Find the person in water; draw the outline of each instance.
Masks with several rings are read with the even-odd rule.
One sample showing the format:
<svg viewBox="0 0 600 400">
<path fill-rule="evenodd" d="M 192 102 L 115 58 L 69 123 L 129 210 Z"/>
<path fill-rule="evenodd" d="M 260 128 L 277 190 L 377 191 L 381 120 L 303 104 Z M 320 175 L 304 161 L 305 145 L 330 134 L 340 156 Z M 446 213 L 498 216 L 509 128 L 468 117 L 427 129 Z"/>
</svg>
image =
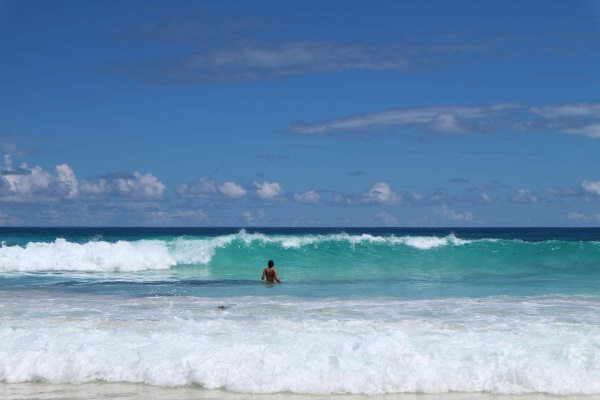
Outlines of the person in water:
<svg viewBox="0 0 600 400">
<path fill-rule="evenodd" d="M 264 268 L 261 279 L 262 280 L 266 279 L 268 283 L 276 283 L 274 282 L 282 283 L 280 279 L 278 277 L 276 269 L 274 268 L 274 264 L 273 260 L 269 260 L 268 263 L 268 268 Z"/>
</svg>

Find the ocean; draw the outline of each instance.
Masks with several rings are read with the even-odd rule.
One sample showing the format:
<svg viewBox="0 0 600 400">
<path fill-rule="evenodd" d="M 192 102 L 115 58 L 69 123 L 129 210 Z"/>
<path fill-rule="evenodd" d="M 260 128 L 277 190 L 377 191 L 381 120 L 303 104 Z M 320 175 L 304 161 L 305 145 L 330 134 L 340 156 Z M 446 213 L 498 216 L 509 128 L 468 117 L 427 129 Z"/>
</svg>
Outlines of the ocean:
<svg viewBox="0 0 600 400">
<path fill-rule="evenodd" d="M 0 228 L 0 396 L 5 399 L 174 398 L 338 399 L 377 398 L 419 399 L 600 398 L 600 229 L 500 228 L 479 229 L 321 228 Z M 260 277 L 269 260 L 273 260 L 282 284 L 265 284 Z"/>
</svg>

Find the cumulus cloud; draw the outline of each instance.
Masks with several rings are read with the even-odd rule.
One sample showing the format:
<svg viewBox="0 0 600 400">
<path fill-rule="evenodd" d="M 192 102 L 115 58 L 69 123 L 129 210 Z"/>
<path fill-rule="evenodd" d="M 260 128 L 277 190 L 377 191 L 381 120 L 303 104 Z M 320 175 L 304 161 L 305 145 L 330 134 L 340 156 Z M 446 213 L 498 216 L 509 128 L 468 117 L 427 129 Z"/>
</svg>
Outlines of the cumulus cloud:
<svg viewBox="0 0 600 400">
<path fill-rule="evenodd" d="M 125 173 L 110 175 L 106 175 L 97 179 L 84 179 L 79 184 L 79 191 L 82 196 L 93 197 L 115 196 L 133 199 L 158 199 L 162 198 L 167 187 L 150 173 L 143 174 L 136 171 L 131 174 Z"/>
<path fill-rule="evenodd" d="M 590 181 L 584 180 L 581 185 L 585 192 L 593 194 L 600 196 L 600 181 Z"/>
<path fill-rule="evenodd" d="M 293 197 L 294 201 L 295 201 L 299 203 L 312 203 L 310 204 L 318 203 L 320 199 L 320 195 L 314 190 L 309 190 L 303 193 L 294 193 Z"/>
<path fill-rule="evenodd" d="M 540 201 L 539 197 L 534 194 L 528 189 L 517 189 L 512 195 L 510 198 L 511 201 L 518 203 L 537 203 Z"/>
<path fill-rule="evenodd" d="M 226 182 L 223 184 L 218 186 L 219 191 L 225 196 L 231 198 L 240 198 L 246 195 L 246 190 L 242 187 L 238 185 L 233 182 Z"/>
<path fill-rule="evenodd" d="M 254 182 L 254 183 L 258 197 L 264 200 L 282 200 L 285 192 L 282 188 L 279 183 L 275 182 L 266 182 L 259 183 L 261 182 Z"/>
<path fill-rule="evenodd" d="M 0 199 L 6 201 L 36 201 L 40 200 L 53 201 L 64 199 L 81 199 L 112 196 L 126 197 L 130 199 L 162 199 L 166 186 L 150 173 L 144 174 L 137 172 L 105 176 L 98 179 L 85 179 L 79 180 L 71 167 L 65 163 L 55 167 L 54 171 L 47 171 L 38 166 L 33 167 L 23 164 L 17 168 L 12 168 L 12 161 L 10 155 L 6 155 L 4 159 L 4 166 L 0 180 Z"/>
<path fill-rule="evenodd" d="M 267 219 L 266 214 L 261 210 L 259 210 L 255 212 L 248 211 L 242 212 L 241 215 L 243 217 L 247 224 L 258 224 L 263 222 Z"/>
<path fill-rule="evenodd" d="M 361 195 L 360 198 L 361 202 L 371 203 L 396 204 L 402 202 L 403 198 L 401 194 L 394 192 L 390 186 L 390 185 L 385 182 L 377 182 L 368 190 Z"/>
<path fill-rule="evenodd" d="M 182 197 L 201 197 L 199 198 L 211 197 L 219 193 L 216 184 L 211 180 L 204 178 L 202 178 L 197 181 L 193 183 L 187 184 L 183 184 L 179 185 L 176 189 L 176 193 Z"/>
<path fill-rule="evenodd" d="M 0 197 L 2 200 L 17 201 L 54 200 L 64 198 L 75 198 L 79 196 L 78 182 L 73 171 L 67 164 L 63 164 L 56 167 L 54 171 L 46 171 L 39 166 L 31 168 L 26 164 L 22 164 L 19 168 L 13 169 L 10 155 L 6 155 L 4 166 L 0 180 Z"/>
<path fill-rule="evenodd" d="M 572 221 L 579 222 L 585 222 L 589 219 L 588 218 L 584 213 L 578 212 L 569 212 L 567 215 L 567 219 Z"/>
<path fill-rule="evenodd" d="M 414 205 L 437 204 L 447 203 L 445 202 L 451 201 L 450 194 L 448 191 L 442 188 L 438 188 L 438 189 L 430 193 L 422 193 L 415 190 L 412 190 L 406 197 L 407 202 Z"/>
<path fill-rule="evenodd" d="M 577 224 L 587 225 L 593 223 L 600 223 L 600 213 L 593 214 L 589 215 L 581 212 L 570 212 L 566 214 L 566 219 Z"/>
<path fill-rule="evenodd" d="M 484 204 L 489 204 L 493 202 L 493 198 L 491 196 L 484 192 L 481 196 L 481 202 Z"/>
<path fill-rule="evenodd" d="M 381 181 L 375 183 L 367 190 L 357 194 L 345 195 L 338 193 L 333 193 L 331 199 L 332 202 L 338 204 L 354 205 L 377 204 L 387 204 L 391 205 L 395 204 L 399 204 L 403 202 L 403 195 L 394 191 L 388 183 Z"/>
<path fill-rule="evenodd" d="M 216 184 L 214 181 L 204 178 L 202 178 L 192 183 L 178 185 L 175 192 L 181 197 L 186 198 L 224 198 L 237 199 L 245 196 L 247 192 L 243 187 L 233 182 L 226 182 L 220 185 Z"/>
<path fill-rule="evenodd" d="M 472 213 L 469 212 L 459 213 L 445 205 L 435 208 L 435 212 L 442 220 L 454 222 L 472 222 L 474 218 L 473 217 Z"/>
<path fill-rule="evenodd" d="M 409 199 L 414 203 L 420 203 L 424 200 L 424 196 L 420 193 L 414 190 L 412 190 L 410 194 Z"/>
<path fill-rule="evenodd" d="M 56 167 L 56 171 L 59 184 L 66 188 L 68 191 L 67 197 L 74 198 L 78 196 L 79 192 L 78 185 L 78 181 L 72 169 L 66 164 L 62 164 Z"/>
</svg>

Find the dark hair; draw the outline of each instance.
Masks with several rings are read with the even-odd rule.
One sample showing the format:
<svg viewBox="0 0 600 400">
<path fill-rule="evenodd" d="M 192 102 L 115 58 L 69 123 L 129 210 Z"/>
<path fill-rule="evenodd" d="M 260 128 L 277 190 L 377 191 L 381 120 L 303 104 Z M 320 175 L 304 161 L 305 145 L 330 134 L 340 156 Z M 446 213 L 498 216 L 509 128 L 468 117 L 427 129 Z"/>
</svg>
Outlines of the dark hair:
<svg viewBox="0 0 600 400">
<path fill-rule="evenodd" d="M 273 267 L 274 265 L 274 264 L 273 260 L 269 260 L 268 263 L 268 267 Z"/>
</svg>

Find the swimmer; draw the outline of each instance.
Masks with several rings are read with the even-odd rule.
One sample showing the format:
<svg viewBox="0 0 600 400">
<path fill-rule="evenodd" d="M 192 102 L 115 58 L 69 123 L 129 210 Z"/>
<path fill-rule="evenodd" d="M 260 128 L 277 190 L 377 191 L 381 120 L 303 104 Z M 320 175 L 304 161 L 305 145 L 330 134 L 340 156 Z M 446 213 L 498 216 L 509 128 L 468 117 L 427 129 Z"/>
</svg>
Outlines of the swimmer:
<svg viewBox="0 0 600 400">
<path fill-rule="evenodd" d="M 268 283 L 276 283 L 274 282 L 282 283 L 280 279 L 278 277 L 276 269 L 274 268 L 274 264 L 273 260 L 269 260 L 268 263 L 268 268 L 264 268 L 261 279 L 262 280 L 266 279 Z"/>
</svg>

